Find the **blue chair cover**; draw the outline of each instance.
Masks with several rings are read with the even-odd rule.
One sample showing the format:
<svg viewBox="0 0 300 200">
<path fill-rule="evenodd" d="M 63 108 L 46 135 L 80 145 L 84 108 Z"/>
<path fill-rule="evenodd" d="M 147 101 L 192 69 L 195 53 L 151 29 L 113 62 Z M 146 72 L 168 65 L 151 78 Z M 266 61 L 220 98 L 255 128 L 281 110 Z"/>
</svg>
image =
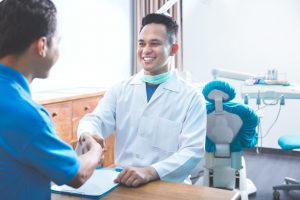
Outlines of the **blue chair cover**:
<svg viewBox="0 0 300 200">
<path fill-rule="evenodd" d="M 280 147 L 284 150 L 288 151 L 289 150 L 296 149 L 300 149 L 300 136 L 296 135 L 284 135 L 286 136 L 282 136 L 278 139 L 278 143 Z"/>
<path fill-rule="evenodd" d="M 230 102 L 235 96 L 235 92 L 233 88 L 227 83 L 219 80 L 214 81 L 210 82 L 203 88 L 203 94 L 207 101 L 208 101 L 206 105 L 207 110 L 207 114 L 214 112 L 215 108 L 214 100 L 208 97 L 210 92 L 214 90 L 220 90 L 228 95 L 228 99 L 223 100 L 223 110 L 238 115 L 241 119 L 243 123 L 239 131 L 234 139 L 230 145 L 230 152 L 238 152 L 244 150 L 244 149 L 253 147 L 257 144 L 258 136 L 256 128 L 259 122 L 259 118 L 253 110 L 243 104 Z M 214 143 L 206 136 L 205 150 L 208 152 L 215 152 L 216 148 Z"/>
</svg>

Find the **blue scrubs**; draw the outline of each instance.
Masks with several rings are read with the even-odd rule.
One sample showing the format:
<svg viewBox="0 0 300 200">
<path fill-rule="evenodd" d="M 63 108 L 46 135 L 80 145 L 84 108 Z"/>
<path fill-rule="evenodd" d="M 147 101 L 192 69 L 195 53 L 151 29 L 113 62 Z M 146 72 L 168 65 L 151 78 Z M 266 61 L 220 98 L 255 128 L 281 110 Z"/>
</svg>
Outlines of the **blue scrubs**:
<svg viewBox="0 0 300 200">
<path fill-rule="evenodd" d="M 32 99 L 28 83 L 24 76 L 17 71 L 13 69 L 0 64 L 0 199 L 11 200 L 42 200 L 51 198 L 50 187 L 50 180 L 60 185 L 67 183 L 73 179 L 79 169 L 79 160 L 71 146 L 60 140 L 57 135 L 52 121 L 47 111 L 40 105 L 34 102 Z"/>
</svg>

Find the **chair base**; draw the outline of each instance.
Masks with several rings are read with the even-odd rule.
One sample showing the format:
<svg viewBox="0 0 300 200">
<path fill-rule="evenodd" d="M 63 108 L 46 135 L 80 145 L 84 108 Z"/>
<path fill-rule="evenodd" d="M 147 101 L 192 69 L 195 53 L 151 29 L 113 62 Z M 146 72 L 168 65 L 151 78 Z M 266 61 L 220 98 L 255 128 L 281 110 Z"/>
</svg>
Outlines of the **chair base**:
<svg viewBox="0 0 300 200">
<path fill-rule="evenodd" d="M 205 157 L 210 158 L 205 160 L 208 161 L 204 167 L 204 176 L 200 179 L 198 180 L 196 184 L 199 184 L 212 187 L 220 188 L 224 189 L 233 190 L 239 193 L 241 197 L 241 200 L 248 200 L 248 195 L 255 193 L 256 193 L 257 189 L 253 182 L 249 179 L 247 178 L 246 171 L 245 161 L 243 157 L 240 157 L 242 167 L 239 170 L 226 166 L 226 164 L 228 165 L 227 161 L 220 159 L 223 163 L 218 162 L 211 162 L 210 157 Z M 216 166 L 212 164 L 220 164 Z M 211 156 L 209 155 L 205 154 L 207 155 L 205 156 Z M 224 166 L 220 165 L 224 164 Z"/>
<path fill-rule="evenodd" d="M 247 177 L 246 182 L 247 183 L 244 183 L 243 187 L 239 189 L 235 189 L 234 191 L 238 192 L 240 194 L 241 200 L 246 200 L 250 199 L 247 197 L 252 194 L 256 193 L 257 189 L 253 182 L 249 179 Z"/>
<path fill-rule="evenodd" d="M 247 179 L 247 191 L 248 195 L 249 195 L 253 194 L 257 192 L 257 188 L 256 187 L 252 181 L 253 180 Z"/>
<path fill-rule="evenodd" d="M 288 191 L 293 190 L 300 190 L 300 182 L 297 180 L 287 177 L 284 180 L 285 184 L 274 186 L 273 187 L 273 199 L 280 199 L 280 194 L 278 190 Z"/>
<path fill-rule="evenodd" d="M 253 182 L 249 179 L 246 180 L 246 185 L 244 185 L 244 189 L 242 191 L 241 187 L 240 189 L 233 189 L 233 191 L 235 191 L 239 193 L 241 198 L 241 200 L 248 200 L 248 196 L 252 194 L 256 193 L 257 189 Z M 203 178 L 205 177 L 200 177 L 196 183 L 193 185 L 199 185 L 204 186 L 202 185 L 208 186 L 205 184 L 203 184 Z M 220 188 L 222 189 L 226 189 L 228 188 Z M 231 189 L 227 189 L 229 190 L 231 190 Z"/>
</svg>

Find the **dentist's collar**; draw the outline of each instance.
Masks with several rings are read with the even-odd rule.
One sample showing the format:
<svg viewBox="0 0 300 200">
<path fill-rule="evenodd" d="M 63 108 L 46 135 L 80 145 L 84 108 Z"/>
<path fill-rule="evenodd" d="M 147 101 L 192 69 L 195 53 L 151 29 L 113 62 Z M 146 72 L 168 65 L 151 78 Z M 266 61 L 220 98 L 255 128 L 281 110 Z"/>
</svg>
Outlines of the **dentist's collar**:
<svg viewBox="0 0 300 200">
<path fill-rule="evenodd" d="M 173 72 L 169 71 L 168 72 L 152 76 L 151 75 L 147 75 L 143 74 L 141 77 L 141 80 L 145 82 L 150 84 L 157 85 L 165 82 L 171 78 L 172 77 L 172 73 Z"/>
</svg>

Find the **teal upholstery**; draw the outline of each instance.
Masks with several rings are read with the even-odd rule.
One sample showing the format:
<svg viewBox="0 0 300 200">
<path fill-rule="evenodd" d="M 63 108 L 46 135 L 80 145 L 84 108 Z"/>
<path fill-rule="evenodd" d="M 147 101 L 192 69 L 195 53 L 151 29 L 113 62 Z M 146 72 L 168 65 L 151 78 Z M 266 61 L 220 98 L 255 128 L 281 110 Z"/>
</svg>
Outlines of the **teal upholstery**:
<svg viewBox="0 0 300 200">
<path fill-rule="evenodd" d="M 289 151 L 287 150 L 300 149 L 300 135 L 284 135 L 286 136 L 281 136 L 278 141 L 279 146 L 284 150 Z"/>
<path fill-rule="evenodd" d="M 203 89 L 203 94 L 206 100 L 208 101 L 206 106 L 207 110 L 207 115 L 215 111 L 215 102 L 213 98 L 211 98 L 211 93 L 217 90 L 221 91 L 223 95 L 223 110 L 229 113 L 231 113 L 239 116 L 243 123 L 242 126 L 236 135 L 236 136 L 230 144 L 230 152 L 238 152 L 244 150 L 244 149 L 253 147 L 257 144 L 258 136 L 256 129 L 259 122 L 259 118 L 253 110 L 246 106 L 242 104 L 238 103 L 230 102 L 235 96 L 235 91 L 233 87 L 232 87 L 226 82 L 218 80 L 215 80 L 208 83 Z M 216 147 L 213 141 L 211 141 L 209 137 L 206 137 L 205 148 L 206 152 L 216 152 Z M 228 98 L 224 98 L 225 95 Z"/>
</svg>

